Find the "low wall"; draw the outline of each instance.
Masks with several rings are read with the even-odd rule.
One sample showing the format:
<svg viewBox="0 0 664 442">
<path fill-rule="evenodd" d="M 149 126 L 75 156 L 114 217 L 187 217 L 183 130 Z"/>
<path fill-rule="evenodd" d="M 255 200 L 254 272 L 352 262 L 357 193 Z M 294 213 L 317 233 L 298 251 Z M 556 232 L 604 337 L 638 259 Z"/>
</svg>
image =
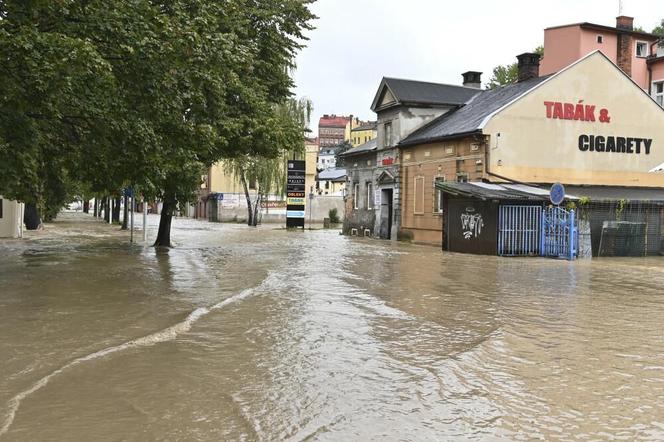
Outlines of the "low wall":
<svg viewBox="0 0 664 442">
<path fill-rule="evenodd" d="M 324 219 L 329 217 L 329 211 L 336 207 L 338 216 L 343 223 L 344 209 L 344 201 L 342 196 L 336 196 L 314 195 L 313 199 L 307 196 L 305 208 L 305 222 L 319 223 L 323 223 Z M 246 201 L 238 200 L 236 204 L 232 207 L 228 204 L 216 204 L 216 202 L 208 205 L 208 220 L 215 222 L 246 222 L 248 216 L 246 205 Z M 286 209 L 283 207 L 274 207 L 272 208 L 263 208 L 261 212 L 261 223 L 286 223 Z"/>
<path fill-rule="evenodd" d="M 23 228 L 22 229 L 23 221 L 23 217 L 24 205 L 15 201 L 5 199 L 0 195 L 0 203 L 3 207 L 0 207 L 0 238 L 18 238 L 22 236 Z"/>
</svg>

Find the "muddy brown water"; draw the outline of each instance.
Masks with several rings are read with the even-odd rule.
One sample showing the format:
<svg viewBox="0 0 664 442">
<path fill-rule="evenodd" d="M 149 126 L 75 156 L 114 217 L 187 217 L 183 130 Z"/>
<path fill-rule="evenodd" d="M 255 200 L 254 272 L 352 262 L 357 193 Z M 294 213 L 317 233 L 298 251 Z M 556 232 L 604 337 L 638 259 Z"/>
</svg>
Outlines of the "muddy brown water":
<svg viewBox="0 0 664 442">
<path fill-rule="evenodd" d="M 127 243 L 126 235 L 87 216 L 66 214 L 56 223 L 22 241 L 0 241 L 0 441 L 291 440 L 405 440 L 664 439 L 664 258 L 595 260 L 572 263 L 545 259 L 511 259 L 442 253 L 436 248 L 343 237 L 331 230 L 289 232 L 266 225 L 255 230 L 244 226 L 175 219 L 173 236 L 179 247 L 165 251 Z"/>
</svg>

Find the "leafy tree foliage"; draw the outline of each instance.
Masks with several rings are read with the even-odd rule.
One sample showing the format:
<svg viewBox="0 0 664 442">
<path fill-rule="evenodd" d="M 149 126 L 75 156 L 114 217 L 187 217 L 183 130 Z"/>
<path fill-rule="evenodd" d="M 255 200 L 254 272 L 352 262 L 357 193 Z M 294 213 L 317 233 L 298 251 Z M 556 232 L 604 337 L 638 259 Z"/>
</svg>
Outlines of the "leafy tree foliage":
<svg viewBox="0 0 664 442">
<path fill-rule="evenodd" d="M 282 104 L 275 106 L 274 114 L 277 119 L 270 143 L 276 148 L 272 155 L 261 154 L 257 155 L 245 154 L 233 157 L 224 161 L 226 171 L 236 177 L 242 184 L 247 204 L 248 213 L 247 222 L 249 226 L 255 226 L 259 223 L 261 204 L 262 199 L 271 193 L 280 195 L 284 195 L 287 176 L 287 170 L 286 165 L 289 158 L 301 157 L 304 153 L 304 136 L 307 131 L 313 107 L 310 100 L 303 98 L 299 100 L 291 99 Z M 250 183 L 254 184 L 255 192 L 253 200 L 250 191 Z M 257 138 L 256 143 L 262 142 Z"/>
<path fill-rule="evenodd" d="M 661 24 L 657 26 L 652 30 L 652 34 L 654 34 L 660 37 L 659 47 L 661 48 L 664 47 L 664 19 L 661 19 L 660 23 Z"/>
<path fill-rule="evenodd" d="M 10 198 L 37 203 L 42 209 L 60 201 L 72 182 L 78 182 L 95 194 L 114 194 L 130 183 L 147 196 L 162 198 L 164 206 L 156 245 L 170 245 L 170 220 L 178 204 L 189 202 L 200 183 L 201 171 L 219 159 L 245 155 L 275 155 L 280 122 L 275 109 L 290 95 L 293 60 L 313 17 L 308 8 L 311 0 L 227 0 L 221 3 L 202 0 L 134 0 L 130 2 L 103 0 L 0 0 L 0 78 L 4 88 L 0 100 L 0 192 Z"/>
<path fill-rule="evenodd" d="M 351 148 L 352 148 L 352 144 L 348 141 L 344 141 L 344 142 L 338 145 L 335 149 L 335 163 L 336 167 L 344 167 L 345 163 L 345 158 L 344 160 L 343 154 Z"/>
</svg>

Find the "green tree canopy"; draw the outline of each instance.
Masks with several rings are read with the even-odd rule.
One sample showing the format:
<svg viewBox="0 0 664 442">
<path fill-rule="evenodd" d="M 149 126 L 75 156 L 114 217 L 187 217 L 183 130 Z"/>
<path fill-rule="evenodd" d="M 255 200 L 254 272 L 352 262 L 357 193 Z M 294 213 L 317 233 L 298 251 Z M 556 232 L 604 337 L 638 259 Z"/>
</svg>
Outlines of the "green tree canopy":
<svg viewBox="0 0 664 442">
<path fill-rule="evenodd" d="M 10 198 L 46 205 L 50 189 L 63 188 L 66 195 L 67 182 L 80 182 L 94 193 L 112 194 L 130 183 L 147 195 L 164 200 L 163 224 L 166 219 L 163 244 L 170 245 L 170 218 L 178 202 L 185 203 L 200 185 L 201 170 L 221 158 L 245 155 L 274 155 L 277 149 L 272 141 L 280 136 L 278 106 L 288 98 L 293 85 L 290 72 L 313 16 L 308 8 L 311 0 L 227 0 L 221 3 L 202 0 L 136 0 L 129 2 L 105 0 L 64 0 L 55 2 L 42 0 L 4 0 L 0 2 L 0 78 L 4 88 L 0 100 L 0 192 Z"/>
</svg>

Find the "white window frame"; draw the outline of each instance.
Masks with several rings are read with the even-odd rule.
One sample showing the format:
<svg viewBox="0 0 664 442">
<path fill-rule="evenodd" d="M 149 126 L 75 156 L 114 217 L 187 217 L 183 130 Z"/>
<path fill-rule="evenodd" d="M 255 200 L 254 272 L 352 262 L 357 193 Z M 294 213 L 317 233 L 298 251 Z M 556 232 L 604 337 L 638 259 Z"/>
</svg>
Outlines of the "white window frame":
<svg viewBox="0 0 664 442">
<path fill-rule="evenodd" d="M 354 183 L 353 190 L 353 206 L 355 210 L 359 210 L 359 183 Z"/>
<path fill-rule="evenodd" d="M 663 80 L 655 81 L 652 83 L 653 97 L 658 104 L 663 107 L 664 107 L 664 78 Z M 657 87 L 658 85 L 662 85 L 662 92 L 657 92 Z"/>
<path fill-rule="evenodd" d="M 443 211 L 442 202 L 442 198 L 443 192 L 436 188 L 436 182 L 445 182 L 446 180 L 445 175 L 435 175 L 433 179 L 433 194 L 432 209 L 432 213 L 436 215 L 442 215 Z M 438 202 L 438 210 L 436 210 L 436 202 Z"/>
<path fill-rule="evenodd" d="M 424 185 L 425 187 L 425 180 L 424 176 L 415 176 L 414 181 L 413 196 L 414 194 L 413 203 L 414 203 L 413 210 L 414 215 L 424 215 L 425 211 L 424 204 L 425 197 L 424 199 L 425 190 Z M 417 192 L 418 188 L 418 180 L 422 181 L 421 187 L 422 191 L 421 199 L 422 197 L 422 210 L 418 212 L 417 208 L 418 196 Z"/>
<path fill-rule="evenodd" d="M 635 56 L 638 58 L 646 58 L 648 57 L 649 47 L 648 42 L 642 41 L 636 41 L 635 46 Z M 645 48 L 645 54 L 643 55 L 638 55 L 638 49 L 639 45 L 643 45 Z"/>
<path fill-rule="evenodd" d="M 367 197 L 366 204 L 367 210 L 371 210 L 374 208 L 373 199 L 373 193 L 372 195 L 373 190 L 373 186 L 371 182 L 367 182 L 366 184 L 366 188 L 367 192 L 366 191 Z"/>
<path fill-rule="evenodd" d="M 604 36 L 600 34 L 598 34 L 596 38 L 596 43 L 599 44 L 603 44 L 604 42 Z"/>
</svg>

